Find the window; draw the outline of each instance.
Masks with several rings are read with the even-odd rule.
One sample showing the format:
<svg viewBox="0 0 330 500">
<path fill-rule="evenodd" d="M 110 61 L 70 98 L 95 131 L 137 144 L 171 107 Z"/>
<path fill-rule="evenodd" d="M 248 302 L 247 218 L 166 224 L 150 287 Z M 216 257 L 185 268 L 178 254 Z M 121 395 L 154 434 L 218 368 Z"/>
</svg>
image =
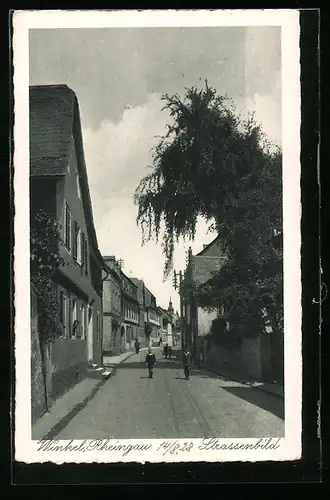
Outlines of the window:
<svg viewBox="0 0 330 500">
<path fill-rule="evenodd" d="M 69 208 L 67 203 L 65 201 L 64 216 L 64 244 L 68 251 L 70 252 L 71 251 L 71 247 L 72 241 L 71 243 L 72 237 L 71 239 L 72 223 L 72 219 L 71 212 Z"/>
</svg>

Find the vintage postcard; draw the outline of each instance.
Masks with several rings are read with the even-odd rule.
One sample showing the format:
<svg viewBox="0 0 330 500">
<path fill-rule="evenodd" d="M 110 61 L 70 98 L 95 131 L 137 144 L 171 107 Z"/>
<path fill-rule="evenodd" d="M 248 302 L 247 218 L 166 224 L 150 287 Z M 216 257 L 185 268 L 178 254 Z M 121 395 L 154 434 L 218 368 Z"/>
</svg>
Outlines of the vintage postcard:
<svg viewBox="0 0 330 500">
<path fill-rule="evenodd" d="M 24 462 L 210 462 L 295 460 L 301 457 L 302 362 L 301 357 L 300 190 L 300 105 L 299 12 L 294 10 L 200 11 L 39 11 L 16 11 L 13 16 L 14 85 L 15 321 L 15 459 Z"/>
</svg>

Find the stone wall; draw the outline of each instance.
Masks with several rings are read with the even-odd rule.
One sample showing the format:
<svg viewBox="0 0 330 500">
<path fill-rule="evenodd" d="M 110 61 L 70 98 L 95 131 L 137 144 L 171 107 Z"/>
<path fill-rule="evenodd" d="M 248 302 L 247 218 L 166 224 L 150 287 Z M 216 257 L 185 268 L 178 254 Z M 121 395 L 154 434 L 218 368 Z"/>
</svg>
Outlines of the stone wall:
<svg viewBox="0 0 330 500">
<path fill-rule="evenodd" d="M 52 375 L 52 395 L 54 399 L 63 394 L 71 387 L 81 380 L 86 376 L 88 362 L 87 359 L 87 341 L 84 339 L 75 339 L 59 338 L 51 345 Z"/>
<path fill-rule="evenodd" d="M 243 361 L 240 349 L 230 350 L 224 347 L 215 345 L 210 341 L 208 341 L 204 349 L 204 366 L 209 369 L 223 376 L 239 380 L 243 380 L 247 378 L 247 371 Z"/>
<path fill-rule="evenodd" d="M 275 380 L 272 362 L 271 338 L 266 336 L 256 336 L 252 337 L 243 337 L 240 345 L 235 348 L 230 349 L 223 346 L 217 346 L 210 340 L 204 343 L 203 354 L 204 361 L 203 365 L 208 369 L 225 376 L 233 379 L 245 381 L 255 381 L 272 382 Z"/>
<path fill-rule="evenodd" d="M 38 320 L 38 314 L 37 297 L 33 291 L 31 294 L 31 414 L 32 424 L 34 424 L 39 417 L 46 411 L 46 398 L 45 379 L 43 370 L 41 346 L 39 337 Z"/>
</svg>

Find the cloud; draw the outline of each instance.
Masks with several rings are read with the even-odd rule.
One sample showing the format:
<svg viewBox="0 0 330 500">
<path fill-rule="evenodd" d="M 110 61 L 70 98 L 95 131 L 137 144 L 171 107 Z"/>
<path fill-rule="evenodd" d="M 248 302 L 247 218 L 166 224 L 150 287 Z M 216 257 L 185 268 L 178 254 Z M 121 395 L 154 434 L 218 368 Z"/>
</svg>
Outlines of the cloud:
<svg viewBox="0 0 330 500">
<path fill-rule="evenodd" d="M 241 113 L 242 118 L 246 120 L 250 113 L 254 113 L 256 121 L 261 125 L 263 131 L 267 137 L 268 141 L 281 147 L 282 143 L 282 131 L 281 86 L 280 78 L 282 72 L 278 71 L 275 76 L 271 91 L 267 93 L 255 92 L 245 97 L 246 98 L 235 99 L 236 108 L 238 113 Z"/>
</svg>

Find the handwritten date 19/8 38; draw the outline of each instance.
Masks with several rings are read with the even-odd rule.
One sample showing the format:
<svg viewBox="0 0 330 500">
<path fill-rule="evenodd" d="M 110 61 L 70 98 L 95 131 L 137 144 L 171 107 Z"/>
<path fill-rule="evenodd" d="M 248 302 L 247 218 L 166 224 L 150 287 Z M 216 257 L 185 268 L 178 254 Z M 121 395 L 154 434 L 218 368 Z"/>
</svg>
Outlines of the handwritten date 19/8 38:
<svg viewBox="0 0 330 500">
<path fill-rule="evenodd" d="M 158 451 L 162 451 L 163 455 L 170 454 L 177 454 L 181 452 L 190 452 L 193 447 L 193 443 L 191 442 L 184 442 L 182 443 L 177 440 L 175 441 L 165 441 L 161 443 L 157 450 Z"/>
</svg>

